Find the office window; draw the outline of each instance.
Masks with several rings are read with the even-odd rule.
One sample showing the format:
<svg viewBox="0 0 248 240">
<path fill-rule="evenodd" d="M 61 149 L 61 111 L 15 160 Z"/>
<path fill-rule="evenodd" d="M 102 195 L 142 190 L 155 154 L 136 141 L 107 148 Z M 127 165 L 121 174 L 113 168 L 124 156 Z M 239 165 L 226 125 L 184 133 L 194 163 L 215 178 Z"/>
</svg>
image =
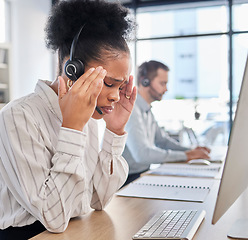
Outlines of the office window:
<svg viewBox="0 0 248 240">
<path fill-rule="evenodd" d="M 151 40 L 139 41 L 137 44 L 137 64 L 139 65 L 146 60 L 153 59 L 163 62 L 168 65 L 170 69 L 169 76 L 168 91 L 164 97 L 166 99 L 174 99 L 217 98 L 222 98 L 227 100 L 229 95 L 228 86 L 228 63 L 227 59 L 228 49 L 228 39 L 226 35 L 220 36 L 211 36 L 199 38 L 183 38 L 177 39 Z M 146 52 L 142 50 L 146 48 Z"/>
<path fill-rule="evenodd" d="M 155 118 L 159 121 L 160 125 L 165 127 L 169 131 L 178 131 L 182 126 L 193 127 L 199 135 L 203 136 L 206 131 L 217 127 L 221 134 L 221 139 L 216 136 L 215 139 L 219 138 L 219 144 L 227 143 L 231 116 L 230 109 L 235 113 L 235 108 L 241 84 L 247 52 L 247 34 L 243 31 L 248 31 L 247 9 L 248 1 L 234 1 L 232 15 L 231 26 L 234 32 L 230 32 L 229 15 L 229 1 L 209 2 L 209 6 L 194 6 L 191 4 L 168 5 L 152 7 L 149 11 L 149 7 L 137 8 L 137 20 L 138 26 L 136 46 L 136 65 L 140 65 L 142 62 L 153 59 L 163 62 L 168 65 L 170 69 L 169 76 L 168 91 L 161 102 L 153 102 L 153 108 Z M 200 118 L 196 122 L 195 113 L 200 112 Z M 232 52 L 232 69 L 230 68 L 230 55 Z M 209 144 L 213 143 L 213 138 Z M 232 75 L 229 74 L 233 69 Z"/>
<path fill-rule="evenodd" d="M 139 26 L 138 31 L 137 37 L 140 38 L 161 37 L 182 35 L 197 34 L 206 33 L 223 32 L 227 31 L 227 6 L 213 6 L 215 7 L 192 8 L 188 9 L 166 10 L 162 11 L 146 12 L 138 12 L 137 17 L 137 21 Z"/>
<path fill-rule="evenodd" d="M 242 79 L 247 56 L 248 52 L 248 33 L 244 34 L 235 34 L 233 37 L 233 101 L 236 102 L 238 98 L 241 84 Z"/>
<path fill-rule="evenodd" d="M 233 7 L 233 30 L 236 31 L 247 31 L 248 29 L 248 2 L 242 1 L 244 2 L 240 4 L 234 4 Z M 233 2 L 235 3 L 235 1 Z"/>
</svg>

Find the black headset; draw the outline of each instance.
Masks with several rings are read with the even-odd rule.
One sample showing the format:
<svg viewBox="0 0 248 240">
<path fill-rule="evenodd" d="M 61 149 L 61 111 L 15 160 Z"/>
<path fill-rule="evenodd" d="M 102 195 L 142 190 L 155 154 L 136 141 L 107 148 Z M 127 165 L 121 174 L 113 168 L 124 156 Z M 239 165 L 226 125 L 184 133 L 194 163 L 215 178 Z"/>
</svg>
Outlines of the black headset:
<svg viewBox="0 0 248 240">
<path fill-rule="evenodd" d="M 83 63 L 81 60 L 74 58 L 74 56 L 78 39 L 83 28 L 84 28 L 85 24 L 80 28 L 80 29 L 73 39 L 70 51 L 70 59 L 66 62 L 64 67 L 64 71 L 67 77 L 73 81 L 76 81 L 80 76 L 84 74 L 84 68 L 85 68 Z"/>
<path fill-rule="evenodd" d="M 81 60 L 74 58 L 74 55 L 79 36 L 80 36 L 81 32 L 86 24 L 86 22 L 80 29 L 73 39 L 70 51 L 70 59 L 66 62 L 64 67 L 64 71 L 67 77 L 73 81 L 76 81 L 80 76 L 84 74 L 84 72 L 85 68 L 83 63 Z M 99 107 L 97 106 L 96 105 L 96 109 L 99 114 L 103 114 L 103 113 Z"/>
<path fill-rule="evenodd" d="M 142 76 L 144 76 L 144 77 L 141 81 L 142 86 L 147 87 L 150 85 L 150 81 L 147 77 L 147 67 L 148 63 L 146 62 L 145 61 L 143 68 L 141 72 Z"/>
</svg>

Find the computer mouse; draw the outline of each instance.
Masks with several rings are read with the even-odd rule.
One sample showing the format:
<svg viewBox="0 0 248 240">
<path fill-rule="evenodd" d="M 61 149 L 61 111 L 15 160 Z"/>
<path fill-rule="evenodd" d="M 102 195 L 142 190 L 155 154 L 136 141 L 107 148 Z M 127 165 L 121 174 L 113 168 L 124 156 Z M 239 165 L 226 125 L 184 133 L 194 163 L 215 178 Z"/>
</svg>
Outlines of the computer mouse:
<svg viewBox="0 0 248 240">
<path fill-rule="evenodd" d="M 188 164 L 197 165 L 210 165 L 210 161 L 209 161 L 205 159 L 191 159 L 193 160 L 189 160 L 188 163 Z"/>
</svg>

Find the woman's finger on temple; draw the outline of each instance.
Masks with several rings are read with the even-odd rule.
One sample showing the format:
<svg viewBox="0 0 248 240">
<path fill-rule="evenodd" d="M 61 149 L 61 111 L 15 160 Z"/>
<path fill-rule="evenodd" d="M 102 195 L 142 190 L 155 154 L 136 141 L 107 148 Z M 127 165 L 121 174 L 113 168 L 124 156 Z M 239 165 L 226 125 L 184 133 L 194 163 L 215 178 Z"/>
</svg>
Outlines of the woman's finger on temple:
<svg viewBox="0 0 248 240">
<path fill-rule="evenodd" d="M 80 87 L 81 90 L 82 88 L 86 91 L 88 91 L 89 86 L 91 85 L 93 81 L 97 81 L 97 80 L 103 69 L 101 66 L 98 66 L 88 77 Z"/>
<path fill-rule="evenodd" d="M 78 79 L 73 85 L 74 90 L 80 88 L 84 83 L 89 76 L 95 71 L 95 68 L 91 68 L 88 70 L 80 77 Z"/>
<path fill-rule="evenodd" d="M 130 97 L 132 93 L 133 83 L 133 77 L 134 76 L 130 75 L 128 84 L 126 86 L 126 90 L 125 94 L 127 97 L 128 99 Z"/>
</svg>

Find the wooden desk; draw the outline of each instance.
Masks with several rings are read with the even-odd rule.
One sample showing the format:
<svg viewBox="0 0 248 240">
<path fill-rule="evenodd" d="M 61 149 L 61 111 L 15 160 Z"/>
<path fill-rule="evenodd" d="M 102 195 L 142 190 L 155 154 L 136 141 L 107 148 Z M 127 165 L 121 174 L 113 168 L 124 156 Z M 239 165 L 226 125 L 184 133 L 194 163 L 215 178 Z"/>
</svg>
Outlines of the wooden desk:
<svg viewBox="0 0 248 240">
<path fill-rule="evenodd" d="M 46 231 L 31 239 L 36 240 L 84 240 L 131 240 L 133 235 L 157 212 L 166 209 L 205 209 L 207 213 L 205 219 L 202 223 L 193 239 L 194 240 L 218 240 L 231 239 L 227 237 L 227 233 L 235 220 L 248 216 L 248 189 L 242 195 L 228 211 L 218 222 L 216 225 L 212 225 L 211 222 L 213 212 L 219 184 L 219 180 L 215 180 L 214 184 L 204 203 L 189 202 L 177 201 L 157 200 L 137 198 L 121 197 L 115 196 L 104 211 L 93 211 L 84 216 L 77 218 L 71 220 L 67 229 L 64 233 L 58 234 L 53 234 Z"/>
</svg>

